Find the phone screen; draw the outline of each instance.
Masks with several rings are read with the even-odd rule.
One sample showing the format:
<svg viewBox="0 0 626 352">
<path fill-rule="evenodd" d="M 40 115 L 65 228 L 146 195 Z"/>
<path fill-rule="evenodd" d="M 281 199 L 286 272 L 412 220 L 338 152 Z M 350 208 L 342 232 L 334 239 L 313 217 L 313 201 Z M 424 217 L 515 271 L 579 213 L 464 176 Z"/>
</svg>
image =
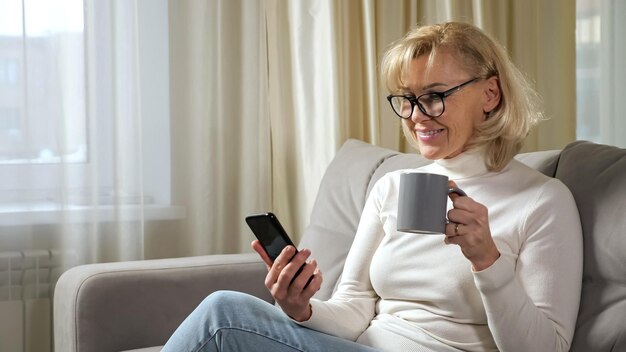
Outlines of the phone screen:
<svg viewBox="0 0 626 352">
<path fill-rule="evenodd" d="M 266 251 L 271 260 L 274 261 L 276 258 L 287 245 L 294 245 L 274 214 L 269 213 L 246 216 L 246 222 L 262 245 Z"/>
</svg>

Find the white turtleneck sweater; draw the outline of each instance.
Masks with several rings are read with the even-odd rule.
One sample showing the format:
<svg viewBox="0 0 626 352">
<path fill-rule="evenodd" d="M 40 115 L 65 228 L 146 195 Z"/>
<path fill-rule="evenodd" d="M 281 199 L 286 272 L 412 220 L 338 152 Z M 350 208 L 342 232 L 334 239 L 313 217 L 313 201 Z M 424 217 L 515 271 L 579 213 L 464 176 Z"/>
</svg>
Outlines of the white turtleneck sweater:
<svg viewBox="0 0 626 352">
<path fill-rule="evenodd" d="M 501 172 L 488 172 L 479 152 L 467 152 L 453 159 L 441 160 L 417 169 L 391 172 L 380 179 L 373 188 L 365 205 L 354 241 L 346 261 L 340 284 L 332 298 L 327 301 L 312 300 L 312 317 L 301 325 L 388 351 L 559 351 L 568 351 L 572 339 L 578 310 L 582 276 L 582 234 L 578 212 L 571 193 L 559 180 L 550 178 L 513 159 Z M 501 256 L 491 267 L 475 273 L 457 245 L 444 245 L 444 236 L 396 232 L 397 208 L 400 174 L 408 171 L 428 172 L 446 175 L 475 200 L 488 208 L 490 230 Z"/>
</svg>

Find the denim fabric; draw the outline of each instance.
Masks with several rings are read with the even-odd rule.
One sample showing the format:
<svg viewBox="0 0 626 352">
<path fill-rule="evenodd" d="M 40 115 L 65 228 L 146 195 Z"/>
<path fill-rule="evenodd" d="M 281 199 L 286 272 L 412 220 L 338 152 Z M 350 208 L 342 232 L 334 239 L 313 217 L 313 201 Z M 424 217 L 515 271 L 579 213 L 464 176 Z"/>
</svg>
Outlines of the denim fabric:
<svg viewBox="0 0 626 352">
<path fill-rule="evenodd" d="M 229 291 L 218 291 L 207 297 L 186 319 L 175 332 L 163 348 L 161 352 L 206 351 L 271 351 L 275 352 L 314 351 L 376 351 L 375 349 L 347 340 L 303 327 L 294 322 L 277 307 L 253 296 L 242 293 Z"/>
</svg>

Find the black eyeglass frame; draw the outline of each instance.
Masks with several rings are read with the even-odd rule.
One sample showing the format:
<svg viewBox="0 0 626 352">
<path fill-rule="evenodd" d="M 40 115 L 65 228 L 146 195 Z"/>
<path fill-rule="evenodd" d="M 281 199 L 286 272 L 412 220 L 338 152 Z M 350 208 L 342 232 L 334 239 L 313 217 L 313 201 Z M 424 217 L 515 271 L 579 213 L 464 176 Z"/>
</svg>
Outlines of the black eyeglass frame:
<svg viewBox="0 0 626 352">
<path fill-rule="evenodd" d="M 416 97 L 415 96 L 401 95 L 388 95 L 387 98 L 390 104 L 392 109 L 396 115 L 403 119 L 409 119 L 413 114 L 416 104 L 422 113 L 430 118 L 436 118 L 442 115 L 445 111 L 445 98 L 460 90 L 465 86 L 475 82 L 480 79 L 476 77 L 449 89 L 443 92 L 430 92 L 422 94 Z M 432 115 L 426 112 L 425 108 L 419 100 L 425 96 L 431 96 L 436 95 L 440 99 L 442 104 L 442 108 L 441 112 L 437 115 Z M 409 116 L 405 117 L 401 116 L 396 110 L 392 102 L 392 99 L 397 97 L 404 98 L 408 100 L 411 105 L 411 111 Z"/>
</svg>

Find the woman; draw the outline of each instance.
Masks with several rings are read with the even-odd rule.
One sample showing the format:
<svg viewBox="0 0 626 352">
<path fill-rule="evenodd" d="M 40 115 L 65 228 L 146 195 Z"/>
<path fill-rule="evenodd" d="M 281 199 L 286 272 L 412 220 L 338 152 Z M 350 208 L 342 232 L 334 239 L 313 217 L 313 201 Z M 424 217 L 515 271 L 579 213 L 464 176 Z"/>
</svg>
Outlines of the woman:
<svg viewBox="0 0 626 352">
<path fill-rule="evenodd" d="M 393 351 L 568 351 L 571 342 L 577 314 L 582 276 L 582 235 L 577 209 L 569 190 L 557 180 L 545 176 L 513 159 L 530 129 L 540 116 L 536 106 L 536 95 L 508 58 L 504 49 L 474 26 L 460 22 L 418 27 L 393 45 L 382 61 L 382 75 L 391 93 L 388 99 L 397 115 L 402 118 L 405 135 L 432 164 L 415 170 L 446 175 L 469 196 L 452 195 L 445 236 L 405 234 L 396 231 L 397 204 L 400 174 L 406 170 L 389 173 L 378 181 L 369 196 L 337 291 L 328 302 L 311 298 L 321 285 L 323 276 L 305 248 L 289 261 L 296 249 L 288 246 L 272 264 L 256 240 L 252 245 L 270 269 L 265 282 L 280 309 L 243 294 L 222 292 L 209 296 L 180 327 L 163 351 L 265 350 L 278 351 L 367 351 L 371 349 Z M 295 274 L 303 264 L 305 269 L 294 279 Z"/>
</svg>

